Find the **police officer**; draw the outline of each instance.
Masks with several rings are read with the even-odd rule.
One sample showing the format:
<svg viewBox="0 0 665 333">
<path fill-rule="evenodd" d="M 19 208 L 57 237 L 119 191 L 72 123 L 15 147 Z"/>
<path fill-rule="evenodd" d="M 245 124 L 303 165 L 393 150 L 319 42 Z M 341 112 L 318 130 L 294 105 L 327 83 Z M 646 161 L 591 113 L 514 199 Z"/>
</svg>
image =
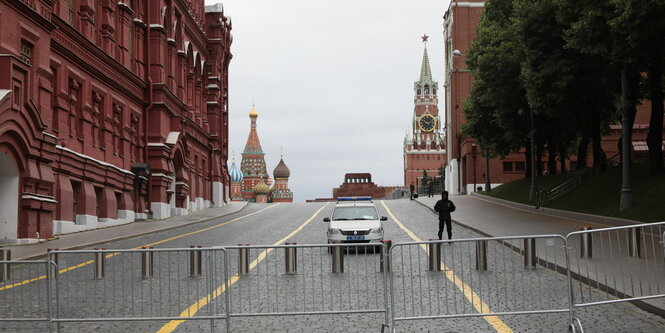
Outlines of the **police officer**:
<svg viewBox="0 0 665 333">
<path fill-rule="evenodd" d="M 451 222 L 451 212 L 454 212 L 456 208 L 452 201 L 448 199 L 448 192 L 443 190 L 442 195 L 442 199 L 436 202 L 434 209 L 439 215 L 439 229 L 438 234 L 439 240 L 441 240 L 444 228 L 445 225 L 447 228 L 448 239 L 450 240 L 452 237 Z"/>
</svg>

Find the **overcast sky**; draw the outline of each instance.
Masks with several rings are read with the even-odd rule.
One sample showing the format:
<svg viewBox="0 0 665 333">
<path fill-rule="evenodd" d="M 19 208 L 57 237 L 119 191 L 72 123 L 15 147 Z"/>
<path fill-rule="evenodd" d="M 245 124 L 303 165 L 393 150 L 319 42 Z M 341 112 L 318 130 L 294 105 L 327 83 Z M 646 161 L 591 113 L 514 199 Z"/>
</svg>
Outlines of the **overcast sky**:
<svg viewBox="0 0 665 333">
<path fill-rule="evenodd" d="M 377 186 L 403 186 L 403 141 L 410 124 L 413 107 L 413 83 L 419 78 L 423 47 L 421 35 L 429 34 L 428 51 L 434 80 L 443 86 L 443 16 L 450 0 L 412 0 L 408 1 L 356 0 L 223 0 L 225 15 L 231 17 L 233 25 L 232 59 L 229 70 L 230 99 L 229 150 L 235 151 L 236 163 L 240 166 L 241 155 L 249 132 L 250 121 L 248 115 L 254 102 L 258 115 L 257 127 L 270 176 L 279 161 L 282 145 L 285 162 L 291 171 L 289 184 L 296 201 L 332 196 L 332 188 L 342 185 L 345 172 L 369 172 Z M 438 103 L 442 114 L 444 103 L 442 98 Z M 221 1 L 206 0 L 207 6 Z"/>
</svg>

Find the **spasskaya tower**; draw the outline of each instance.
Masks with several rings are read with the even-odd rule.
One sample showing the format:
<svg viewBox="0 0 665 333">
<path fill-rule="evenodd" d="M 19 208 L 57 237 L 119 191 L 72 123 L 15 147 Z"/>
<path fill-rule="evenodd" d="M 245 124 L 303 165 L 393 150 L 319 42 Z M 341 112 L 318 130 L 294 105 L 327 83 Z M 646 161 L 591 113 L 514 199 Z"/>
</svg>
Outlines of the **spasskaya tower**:
<svg viewBox="0 0 665 333">
<path fill-rule="evenodd" d="M 415 186 L 422 185 L 422 180 L 425 173 L 431 179 L 439 176 L 439 170 L 446 160 L 445 156 L 446 152 L 438 107 L 438 83 L 432 79 L 432 75 L 427 50 L 427 40 L 429 36 L 422 36 L 424 49 L 419 80 L 414 83 L 414 106 L 410 129 L 405 138 L 404 143 L 404 184 L 408 187 L 411 183 Z"/>
</svg>

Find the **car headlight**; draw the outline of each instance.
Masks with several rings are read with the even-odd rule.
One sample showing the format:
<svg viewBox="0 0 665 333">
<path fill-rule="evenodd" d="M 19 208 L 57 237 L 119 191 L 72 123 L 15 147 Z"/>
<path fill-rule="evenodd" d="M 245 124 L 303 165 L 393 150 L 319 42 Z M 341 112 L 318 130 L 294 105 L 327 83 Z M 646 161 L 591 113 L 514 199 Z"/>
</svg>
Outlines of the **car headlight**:
<svg viewBox="0 0 665 333">
<path fill-rule="evenodd" d="M 329 234 L 332 235 L 337 235 L 341 234 L 341 230 L 339 229 L 329 229 Z"/>
<path fill-rule="evenodd" d="M 379 227 L 381 228 L 373 229 L 369 232 L 372 234 L 381 234 L 383 231 L 383 227 Z"/>
</svg>

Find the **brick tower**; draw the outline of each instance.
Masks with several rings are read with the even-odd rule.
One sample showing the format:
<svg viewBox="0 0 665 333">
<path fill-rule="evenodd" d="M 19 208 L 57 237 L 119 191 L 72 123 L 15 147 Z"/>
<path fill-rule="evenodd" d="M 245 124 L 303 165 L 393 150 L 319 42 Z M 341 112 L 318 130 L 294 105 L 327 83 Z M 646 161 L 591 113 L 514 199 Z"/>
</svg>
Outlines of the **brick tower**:
<svg viewBox="0 0 665 333">
<path fill-rule="evenodd" d="M 423 39 L 424 48 L 419 81 L 414 82 L 414 105 L 411 128 L 404 141 L 404 186 L 412 185 L 417 186 L 422 184 L 422 178 L 425 170 L 429 178 L 439 176 L 439 170 L 446 160 L 445 155 L 446 153 L 438 107 L 438 97 L 437 93 L 438 83 L 432 79 L 432 75 L 427 50 L 427 42 L 428 36 L 424 34 Z"/>
<path fill-rule="evenodd" d="M 244 176 L 242 181 L 241 192 L 243 200 L 252 202 L 256 201 L 256 198 L 254 190 L 255 186 L 263 179 L 268 179 L 268 175 L 266 171 L 266 165 L 262 149 L 257 132 L 257 122 L 258 114 L 253 106 L 249 115 L 251 122 L 250 131 L 242 157 L 241 166 L 241 170 Z"/>
</svg>

